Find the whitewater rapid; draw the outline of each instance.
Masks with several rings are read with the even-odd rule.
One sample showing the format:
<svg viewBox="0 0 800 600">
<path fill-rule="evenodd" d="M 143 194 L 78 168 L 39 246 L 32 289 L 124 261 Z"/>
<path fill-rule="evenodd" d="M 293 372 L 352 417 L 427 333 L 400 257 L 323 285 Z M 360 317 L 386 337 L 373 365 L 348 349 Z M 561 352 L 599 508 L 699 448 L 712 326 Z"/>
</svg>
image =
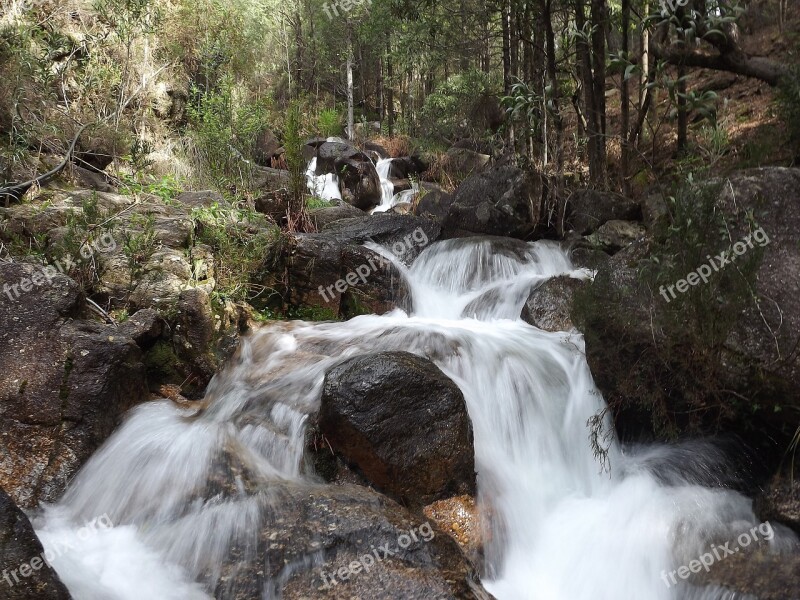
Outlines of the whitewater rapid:
<svg viewBox="0 0 800 600">
<path fill-rule="evenodd" d="M 589 278 L 592 272 L 574 268 L 567 253 L 553 243 L 537 242 L 521 248 L 486 238 L 433 243 L 410 267 L 397 262 L 408 287 L 407 304 L 384 316 L 364 315 L 343 323 L 282 322 L 264 327 L 243 341 L 235 360 L 214 378 L 206 395 L 207 408 L 198 416 L 167 401 L 151 402 L 133 409 L 125 422 L 84 467 L 57 506 L 49 507 L 34 523 L 46 548 L 77 546 L 60 554 L 53 564 L 76 600 L 207 599 L 221 576 L 218 567 L 232 544 L 242 544 L 260 529 L 259 503 L 243 490 L 241 500 L 229 503 L 213 495 L 213 466 L 225 453 L 235 451 L 267 489 L 271 481 L 304 482 L 311 476 L 303 472 L 304 426 L 318 409 L 325 372 L 340 361 L 359 354 L 398 349 L 428 357 L 462 389 L 473 425 L 479 505 L 486 534 L 484 586 L 500 600 L 678 600 L 698 592 L 698 597 L 724 598 L 719 590 L 696 590 L 688 584 L 665 585 L 663 574 L 700 556 L 712 541 L 726 541 L 758 524 L 749 500 L 736 492 L 712 487 L 698 475 L 721 467 L 712 448 L 697 447 L 685 469 L 674 467 L 676 449 L 665 446 L 625 449 L 617 442 L 603 398 L 593 383 L 579 332 L 545 332 L 518 318 L 532 288 L 554 275 Z M 75 539 L 81 524 L 105 514 L 114 525 L 86 540 Z M 785 533 L 772 539 L 772 545 L 793 543 Z M 592 444 L 592 423 L 602 448 Z"/>
</svg>

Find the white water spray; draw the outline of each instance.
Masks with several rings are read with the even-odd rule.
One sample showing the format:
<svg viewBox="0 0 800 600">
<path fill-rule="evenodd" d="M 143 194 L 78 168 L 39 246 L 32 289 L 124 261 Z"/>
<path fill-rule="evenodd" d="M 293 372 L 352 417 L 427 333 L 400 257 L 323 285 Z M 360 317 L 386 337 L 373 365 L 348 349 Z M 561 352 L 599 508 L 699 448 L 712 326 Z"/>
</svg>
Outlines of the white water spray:
<svg viewBox="0 0 800 600">
<path fill-rule="evenodd" d="M 259 500 L 242 488 L 234 500 L 220 493 L 213 483 L 214 465 L 233 454 L 268 491 L 270 482 L 305 482 L 301 469 L 306 419 L 317 411 L 326 370 L 354 354 L 400 349 L 430 358 L 462 388 L 473 424 L 480 507 L 487 530 L 485 586 L 501 600 L 678 600 L 693 592 L 686 583 L 667 588 L 661 574 L 700 555 L 711 540 L 730 540 L 756 523 L 748 499 L 731 491 L 705 488 L 679 469 L 659 474 L 660 464 L 670 464 L 671 449 L 660 447 L 625 453 L 614 438 L 605 403 L 596 390 L 583 353 L 583 339 L 575 332 L 547 333 L 517 318 L 531 288 L 559 273 L 584 279 L 592 274 L 574 269 L 564 251 L 549 243 L 520 244 L 486 239 L 443 241 L 428 248 L 409 269 L 399 265 L 408 281 L 412 304 L 408 314 L 399 309 L 385 316 L 361 316 L 344 323 L 277 323 L 244 340 L 235 361 L 214 379 L 207 393 L 208 409 L 196 416 L 163 400 L 139 406 L 78 475 L 62 501 L 35 523 L 46 547 L 71 535 L 83 521 L 105 513 L 116 526 L 55 564 L 76 599 L 202 598 L 217 586 L 220 566 L 233 543 L 242 548 L 260 529 Z M 597 459 L 588 423 L 598 424 L 606 463 Z"/>
</svg>

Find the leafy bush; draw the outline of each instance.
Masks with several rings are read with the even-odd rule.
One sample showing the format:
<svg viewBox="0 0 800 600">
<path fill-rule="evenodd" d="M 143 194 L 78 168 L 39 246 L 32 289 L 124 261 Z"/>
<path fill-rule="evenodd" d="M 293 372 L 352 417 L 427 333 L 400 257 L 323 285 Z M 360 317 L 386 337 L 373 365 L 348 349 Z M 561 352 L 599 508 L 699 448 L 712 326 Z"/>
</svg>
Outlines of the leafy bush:
<svg viewBox="0 0 800 600">
<path fill-rule="evenodd" d="M 421 113 L 420 119 L 423 131 L 448 138 L 458 135 L 465 135 L 475 133 L 482 135 L 483 131 L 473 131 L 481 128 L 479 116 L 486 99 L 493 95 L 493 87 L 489 75 L 480 71 L 472 70 L 467 72 L 451 76 L 426 98 Z"/>
<path fill-rule="evenodd" d="M 251 162 L 257 137 L 266 125 L 266 112 L 262 104 L 235 97 L 233 80 L 226 78 L 217 90 L 202 93 L 198 88 L 194 89 L 195 102 L 189 107 L 188 112 L 192 128 L 191 135 L 195 143 L 196 160 L 198 169 L 201 173 L 206 172 L 212 183 L 223 189 L 232 186 L 249 187 L 251 176 Z"/>
<path fill-rule="evenodd" d="M 210 207 L 194 209 L 191 215 L 196 225 L 197 235 L 196 240 L 209 246 L 214 253 L 218 294 L 235 301 L 240 300 L 251 301 L 257 297 L 274 293 L 253 282 L 259 280 L 265 271 L 277 262 L 283 241 L 283 237 L 279 229 L 270 226 L 264 215 L 245 208 L 226 208 L 215 204 Z"/>
<path fill-rule="evenodd" d="M 325 109 L 320 112 L 318 119 L 318 128 L 320 136 L 328 138 L 326 137 L 339 136 L 342 132 L 342 119 L 338 111 L 331 109 Z"/>
</svg>

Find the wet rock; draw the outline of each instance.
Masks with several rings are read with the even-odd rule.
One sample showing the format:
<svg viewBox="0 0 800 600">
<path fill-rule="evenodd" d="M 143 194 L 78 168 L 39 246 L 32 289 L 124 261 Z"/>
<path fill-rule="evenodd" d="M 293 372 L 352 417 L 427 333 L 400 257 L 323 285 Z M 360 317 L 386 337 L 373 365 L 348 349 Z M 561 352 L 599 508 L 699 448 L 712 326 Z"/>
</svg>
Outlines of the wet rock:
<svg viewBox="0 0 800 600">
<path fill-rule="evenodd" d="M 500 166 L 469 177 L 457 189 L 444 224 L 446 237 L 454 237 L 465 234 L 479 234 L 525 238 L 533 231 L 538 219 L 541 191 L 541 184 L 536 182 L 534 177 L 513 166 Z"/>
<path fill-rule="evenodd" d="M 42 558 L 44 550 L 28 519 L 4 491 L 0 488 L 0 596 L 5 600 L 70 600 L 71 596 L 55 571 Z"/>
<path fill-rule="evenodd" d="M 474 455 L 471 425 L 461 390 L 430 361 L 405 352 L 386 352 L 351 358 L 326 373 L 319 416 L 319 430 L 335 452 L 357 468 L 370 483 L 407 505 L 420 506 L 446 497 L 475 491 Z"/>
<path fill-rule="evenodd" d="M 759 600 L 797 600 L 800 587 L 800 551 L 778 554 L 763 548 L 754 551 L 740 552 L 715 562 L 708 574 L 701 572 L 697 577 L 698 582 L 719 586 L 727 590 L 730 598 L 745 598 Z"/>
<path fill-rule="evenodd" d="M 572 330 L 574 326 L 571 318 L 572 302 L 575 291 L 589 285 L 587 281 L 575 279 L 567 276 L 563 276 L 549 279 L 532 291 L 523 308 L 521 317 L 526 322 L 545 331 L 555 332 Z"/>
<path fill-rule="evenodd" d="M 384 314 L 402 304 L 402 277 L 397 267 L 377 253 L 363 246 L 347 245 L 342 252 L 342 269 L 345 274 L 352 274 L 346 291 L 342 294 L 340 315 L 346 319 L 363 314 Z"/>
<path fill-rule="evenodd" d="M 760 520 L 783 524 L 793 529 L 796 533 L 800 534 L 800 480 L 787 477 L 782 477 L 771 482 L 767 488 L 754 499 L 754 509 Z"/>
<path fill-rule="evenodd" d="M 425 159 L 419 156 L 406 156 L 392 159 L 389 175 L 389 179 L 407 179 L 411 177 L 419 176 L 429 169 L 429 164 Z"/>
<path fill-rule="evenodd" d="M 303 486 L 274 482 L 256 504 L 260 516 L 252 528 L 240 535 L 220 565 L 208 565 L 209 581 L 216 597 L 237 598 L 280 597 L 286 600 L 302 600 L 312 598 L 347 600 L 358 598 L 373 600 L 492 600 L 492 596 L 482 587 L 475 572 L 454 541 L 430 523 L 415 516 L 391 500 L 366 488 L 347 484 L 334 486 Z M 245 511 L 254 505 L 248 503 L 241 508 Z"/>
<path fill-rule="evenodd" d="M 612 220 L 603 224 L 593 233 L 586 238 L 592 246 L 612 254 L 620 250 L 645 236 L 646 230 L 644 226 L 640 223 L 628 221 Z"/>
<path fill-rule="evenodd" d="M 423 508 L 423 514 L 430 519 L 440 529 L 452 537 L 473 563 L 477 563 L 481 554 L 483 543 L 481 532 L 480 517 L 475 499 L 467 494 L 456 497 L 437 501 Z"/>
<path fill-rule="evenodd" d="M 344 187 L 343 199 L 348 203 L 364 211 L 369 211 L 380 203 L 382 193 L 380 179 L 374 165 L 369 161 L 350 159 L 343 160 L 336 160 L 336 168 L 340 181 L 340 185 Z"/>
<path fill-rule="evenodd" d="M 571 229 L 582 235 L 586 235 L 596 230 L 602 225 L 611 220 L 633 221 L 641 219 L 641 207 L 634 201 L 614 193 L 588 189 L 574 191 L 568 198 L 565 211 L 566 217 L 566 230 Z"/>
<path fill-rule="evenodd" d="M 141 352 L 134 342 L 114 327 L 80 319 L 86 311 L 77 283 L 58 274 L 51 283 L 35 288 L 15 301 L 0 302 L 0 362 L 5 373 L 0 383 L 0 484 L 20 506 L 31 507 L 42 501 L 55 501 L 80 466 L 111 433 L 126 410 L 148 398 Z M 27 278 L 33 279 L 36 268 L 31 265 L 13 263 L 0 265 L 0 284 L 14 285 Z"/>
</svg>

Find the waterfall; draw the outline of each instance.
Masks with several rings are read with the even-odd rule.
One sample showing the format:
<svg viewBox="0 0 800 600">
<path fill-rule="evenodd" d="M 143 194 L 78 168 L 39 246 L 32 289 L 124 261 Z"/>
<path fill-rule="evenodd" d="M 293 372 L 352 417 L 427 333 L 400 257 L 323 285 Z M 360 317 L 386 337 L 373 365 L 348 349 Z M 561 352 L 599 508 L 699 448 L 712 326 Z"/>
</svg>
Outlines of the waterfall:
<svg viewBox="0 0 800 600">
<path fill-rule="evenodd" d="M 391 168 L 392 158 L 388 158 L 377 161 L 376 170 L 380 180 L 382 195 L 380 204 L 372 210 L 373 213 L 380 212 L 386 212 L 394 205 L 393 201 L 394 193 L 394 185 L 389 178 L 389 172 Z"/>
<path fill-rule="evenodd" d="M 317 157 L 313 157 L 310 161 L 306 171 L 307 186 L 311 194 L 322 199 L 327 201 L 334 200 L 341 200 L 341 195 L 338 178 L 335 174 L 331 174 L 316 175 Z"/>
<path fill-rule="evenodd" d="M 711 487 L 698 474 L 720 468 L 710 447 L 682 453 L 669 446 L 623 448 L 615 438 L 605 402 L 594 385 L 579 332 L 544 332 L 518 318 L 530 290 L 556 274 L 585 279 L 593 273 L 574 268 L 567 254 L 554 243 L 515 244 L 489 239 L 443 241 L 428 247 L 410 267 L 398 265 L 408 282 L 410 305 L 382 316 L 364 315 L 343 323 L 275 323 L 244 339 L 235 360 L 212 380 L 205 402 L 208 408 L 197 414 L 166 401 L 150 402 L 132 410 L 125 422 L 81 470 L 58 505 L 50 507 L 34 523 L 46 549 L 74 546 L 58 554 L 52 563 L 77 600 L 205 599 L 221 576 L 218 566 L 232 544 L 242 548 L 259 530 L 258 498 L 243 485 L 234 501 L 224 496 L 214 478 L 215 464 L 232 453 L 268 491 L 271 481 L 301 484 L 310 478 L 302 471 L 305 425 L 318 408 L 325 371 L 346 358 L 368 352 L 403 350 L 430 358 L 462 389 L 473 425 L 479 505 L 487 529 L 484 584 L 499 600 L 678 600 L 699 592 L 699 597 L 721 597 L 716 589 L 699 590 L 682 581 L 667 587 L 663 575 L 701 555 L 712 541 L 726 541 L 758 524 L 748 499 L 734 491 Z M 87 540 L 78 539 L 78 527 L 103 514 L 116 525 Z M 592 443 L 590 422 L 597 426 L 602 448 Z M 790 536 L 776 535 L 773 545 Z"/>
</svg>

